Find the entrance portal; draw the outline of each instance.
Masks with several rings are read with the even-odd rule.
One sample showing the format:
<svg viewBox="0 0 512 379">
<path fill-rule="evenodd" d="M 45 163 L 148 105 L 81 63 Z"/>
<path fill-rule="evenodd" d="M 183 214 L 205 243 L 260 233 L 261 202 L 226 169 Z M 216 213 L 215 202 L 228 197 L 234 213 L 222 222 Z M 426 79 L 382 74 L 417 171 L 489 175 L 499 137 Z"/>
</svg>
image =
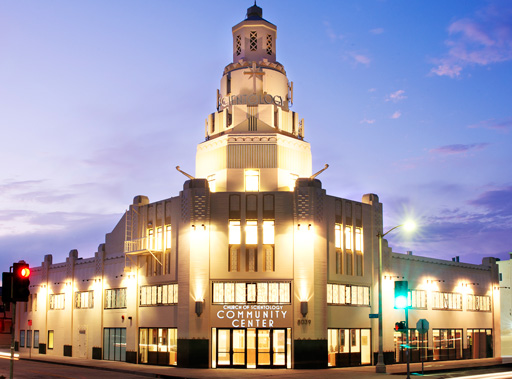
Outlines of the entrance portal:
<svg viewBox="0 0 512 379">
<path fill-rule="evenodd" d="M 286 368 L 289 359 L 288 354 L 289 347 L 287 341 L 290 337 L 288 329 L 258 329 L 254 328 L 242 329 L 220 329 L 212 328 L 212 335 L 213 367 L 252 368 Z"/>
</svg>

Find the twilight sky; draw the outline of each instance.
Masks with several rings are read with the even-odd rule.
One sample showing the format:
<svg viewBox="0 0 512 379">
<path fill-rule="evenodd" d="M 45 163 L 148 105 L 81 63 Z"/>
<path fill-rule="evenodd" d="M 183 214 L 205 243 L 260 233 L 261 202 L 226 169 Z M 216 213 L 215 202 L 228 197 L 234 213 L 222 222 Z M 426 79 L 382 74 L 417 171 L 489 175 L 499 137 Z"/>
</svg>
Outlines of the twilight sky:
<svg viewBox="0 0 512 379">
<path fill-rule="evenodd" d="M 386 230 L 413 216 L 421 226 L 417 233 L 408 237 L 399 229 L 387 235 L 393 250 L 446 259 L 459 255 L 462 262 L 479 263 L 485 255 L 505 259 L 512 250 L 512 2 L 508 1 L 430 1 L 384 0 L 350 1 L 258 0 L 264 18 L 278 26 L 277 59 L 284 65 L 295 89 L 293 110 L 305 119 L 305 138 L 312 146 L 314 173 L 328 163 L 331 167 L 319 176 L 328 194 L 359 201 L 364 193 L 377 193 L 384 205 Z M 62 0 L 19 0 L 0 3 L 0 126 L 2 133 L 0 188 L 0 271 L 7 271 L 12 262 L 24 259 L 33 266 L 39 266 L 45 254 L 53 254 L 54 263 L 64 261 L 71 249 L 78 249 L 80 257 L 92 257 L 105 234 L 111 231 L 135 195 L 143 194 L 155 201 L 178 195 L 186 178 L 175 170 L 175 165 L 194 175 L 196 145 L 204 140 L 204 119 L 215 110 L 215 95 L 224 68 L 232 60 L 232 26 L 243 20 L 252 1 L 90 0 L 81 2 Z"/>
</svg>

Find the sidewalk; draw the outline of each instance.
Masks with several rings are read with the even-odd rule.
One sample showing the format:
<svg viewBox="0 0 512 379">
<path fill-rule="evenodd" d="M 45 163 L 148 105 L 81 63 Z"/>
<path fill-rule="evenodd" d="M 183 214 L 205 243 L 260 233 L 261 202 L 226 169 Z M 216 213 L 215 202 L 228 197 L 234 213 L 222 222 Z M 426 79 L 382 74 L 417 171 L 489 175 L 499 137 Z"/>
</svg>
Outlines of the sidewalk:
<svg viewBox="0 0 512 379">
<path fill-rule="evenodd" d="M 28 353 L 19 352 L 21 360 L 29 360 L 87 368 L 93 368 L 102 370 L 135 374 L 151 377 L 191 379 L 204 379 L 208 378 L 225 379 L 236 377 L 251 379 L 282 378 L 307 379 L 315 377 L 325 379 L 337 378 L 352 379 L 380 378 L 399 379 L 406 378 L 406 364 L 387 365 L 387 374 L 376 374 L 374 366 L 323 369 L 317 370 L 269 369 L 194 369 L 163 366 L 155 366 L 113 361 L 85 359 L 68 357 L 41 355 L 36 353 L 29 357 Z M 495 358 L 486 359 L 428 362 L 423 363 L 425 372 L 463 368 L 493 366 L 508 363 L 509 359 Z M 421 373 L 421 363 L 411 363 L 411 372 Z M 431 375 L 430 378 L 440 378 L 443 376 Z"/>
</svg>

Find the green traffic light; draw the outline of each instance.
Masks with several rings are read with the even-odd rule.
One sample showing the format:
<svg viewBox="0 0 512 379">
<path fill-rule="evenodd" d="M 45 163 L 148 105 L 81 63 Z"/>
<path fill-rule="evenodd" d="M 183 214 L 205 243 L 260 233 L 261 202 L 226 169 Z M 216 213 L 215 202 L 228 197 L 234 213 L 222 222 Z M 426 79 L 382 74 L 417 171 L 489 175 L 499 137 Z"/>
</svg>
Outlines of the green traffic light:
<svg viewBox="0 0 512 379">
<path fill-rule="evenodd" d="M 397 296 L 395 299 L 395 308 L 400 309 L 405 309 L 407 306 L 407 297 L 402 295 L 401 296 Z"/>
</svg>

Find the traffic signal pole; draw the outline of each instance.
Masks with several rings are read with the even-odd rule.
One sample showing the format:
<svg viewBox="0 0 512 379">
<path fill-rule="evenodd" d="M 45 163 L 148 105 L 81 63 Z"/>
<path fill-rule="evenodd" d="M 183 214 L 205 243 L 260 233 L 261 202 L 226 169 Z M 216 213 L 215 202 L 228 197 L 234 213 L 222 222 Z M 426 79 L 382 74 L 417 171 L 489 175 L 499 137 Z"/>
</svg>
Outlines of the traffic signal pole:
<svg viewBox="0 0 512 379">
<path fill-rule="evenodd" d="M 15 341 L 15 330 L 16 310 L 16 303 L 12 303 L 12 317 L 11 338 L 11 343 L 10 354 L 11 352 L 10 361 L 10 379 L 13 379 L 14 361 Z"/>
<path fill-rule="evenodd" d="M 410 355 L 409 336 L 409 325 L 408 308 L 410 307 L 405 307 L 405 314 L 406 334 L 406 352 L 407 372 L 407 379 L 410 379 Z"/>
</svg>

